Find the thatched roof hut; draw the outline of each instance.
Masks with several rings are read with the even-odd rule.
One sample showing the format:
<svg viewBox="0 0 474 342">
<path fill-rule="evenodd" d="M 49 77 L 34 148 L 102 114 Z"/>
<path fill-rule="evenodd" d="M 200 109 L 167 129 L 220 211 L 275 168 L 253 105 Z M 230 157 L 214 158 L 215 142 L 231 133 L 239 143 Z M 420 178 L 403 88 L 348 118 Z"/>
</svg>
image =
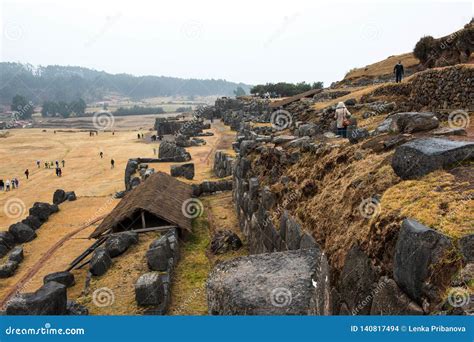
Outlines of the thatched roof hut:
<svg viewBox="0 0 474 342">
<path fill-rule="evenodd" d="M 92 238 L 96 238 L 105 233 L 144 228 L 174 225 L 183 231 L 191 232 L 191 219 L 183 214 L 183 205 L 192 198 L 192 190 L 191 186 L 180 181 L 163 172 L 154 173 L 138 186 L 129 192 L 103 221 L 91 235 Z"/>
</svg>

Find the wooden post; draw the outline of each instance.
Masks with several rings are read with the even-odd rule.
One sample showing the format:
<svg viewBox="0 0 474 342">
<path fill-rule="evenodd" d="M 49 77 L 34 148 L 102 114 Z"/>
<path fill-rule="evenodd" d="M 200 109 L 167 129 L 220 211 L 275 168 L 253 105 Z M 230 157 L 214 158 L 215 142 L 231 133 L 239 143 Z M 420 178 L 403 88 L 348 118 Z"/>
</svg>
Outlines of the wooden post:
<svg viewBox="0 0 474 342">
<path fill-rule="evenodd" d="M 143 210 L 141 212 L 142 228 L 146 228 L 145 214 Z"/>
</svg>

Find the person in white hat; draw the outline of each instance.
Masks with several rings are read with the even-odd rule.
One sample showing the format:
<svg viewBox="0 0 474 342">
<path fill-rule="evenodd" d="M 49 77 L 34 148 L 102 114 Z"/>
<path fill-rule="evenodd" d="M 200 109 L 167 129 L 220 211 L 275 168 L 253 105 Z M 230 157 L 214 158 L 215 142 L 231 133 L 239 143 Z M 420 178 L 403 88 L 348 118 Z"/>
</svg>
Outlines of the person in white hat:
<svg viewBox="0 0 474 342">
<path fill-rule="evenodd" d="M 341 136 L 345 138 L 347 137 L 347 127 L 349 124 L 347 120 L 347 119 L 351 117 L 351 113 L 348 110 L 343 102 L 339 102 L 336 108 L 334 119 L 336 119 L 337 135 Z"/>
</svg>

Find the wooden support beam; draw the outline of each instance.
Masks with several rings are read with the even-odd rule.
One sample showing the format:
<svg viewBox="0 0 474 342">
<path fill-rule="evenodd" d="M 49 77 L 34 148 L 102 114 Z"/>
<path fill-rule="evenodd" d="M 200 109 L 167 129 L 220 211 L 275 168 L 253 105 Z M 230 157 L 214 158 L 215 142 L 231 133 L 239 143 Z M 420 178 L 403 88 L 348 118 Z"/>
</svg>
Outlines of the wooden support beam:
<svg viewBox="0 0 474 342">
<path fill-rule="evenodd" d="M 101 237 L 96 241 L 89 247 L 80 255 L 70 263 L 69 267 L 65 271 L 70 271 L 84 259 L 89 255 L 95 251 L 98 247 L 104 243 L 107 239 L 106 237 Z"/>
<path fill-rule="evenodd" d="M 142 228 L 146 228 L 145 213 L 142 209 L 141 213 L 142 227 Z"/>
<path fill-rule="evenodd" d="M 131 230 L 128 231 L 139 233 L 137 234 L 149 232 L 153 231 L 164 232 L 168 231 L 174 228 L 178 228 L 178 226 L 172 225 L 167 225 L 169 226 L 165 226 L 151 227 L 139 229 Z M 110 233 L 106 235 L 104 235 L 104 237 L 108 236 L 115 235 L 123 233 L 124 232 L 118 232 L 116 233 Z"/>
</svg>

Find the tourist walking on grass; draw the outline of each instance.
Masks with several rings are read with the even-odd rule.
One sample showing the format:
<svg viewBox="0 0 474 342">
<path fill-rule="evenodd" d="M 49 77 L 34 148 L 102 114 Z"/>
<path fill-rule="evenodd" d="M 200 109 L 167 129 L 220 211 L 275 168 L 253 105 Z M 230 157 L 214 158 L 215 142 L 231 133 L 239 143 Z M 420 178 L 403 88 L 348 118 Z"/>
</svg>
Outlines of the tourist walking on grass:
<svg viewBox="0 0 474 342">
<path fill-rule="evenodd" d="M 62 166 L 64 169 L 65 165 L 65 160 L 62 160 Z"/>
<path fill-rule="evenodd" d="M 335 114 L 334 118 L 336 119 L 337 133 L 337 135 L 341 136 L 345 138 L 347 137 L 347 126 L 349 126 L 349 123 L 348 118 L 350 118 L 351 114 L 347 109 L 344 103 L 343 102 L 339 102 L 336 108 Z"/>
<path fill-rule="evenodd" d="M 115 162 L 114 159 L 111 159 L 111 169 L 114 169 Z"/>
<path fill-rule="evenodd" d="M 24 173 L 26 177 L 27 181 L 29 178 L 29 171 L 27 168 Z"/>
<path fill-rule="evenodd" d="M 40 164 L 41 164 L 40 160 L 37 160 L 36 163 L 37 164 L 37 168 L 40 168 Z"/>
<path fill-rule="evenodd" d="M 394 68 L 394 72 L 396 80 L 396 83 L 400 83 L 401 82 L 404 75 L 404 68 L 400 60 L 395 66 Z"/>
<path fill-rule="evenodd" d="M 103 158 L 103 153 L 102 150 L 99 154 L 101 159 Z"/>
<path fill-rule="evenodd" d="M 5 184 L 3 180 L 4 179 L 0 179 L 0 191 L 3 191 L 5 188 Z"/>
<path fill-rule="evenodd" d="M 5 183 L 5 191 L 10 191 L 10 181 L 8 178 Z"/>
</svg>

